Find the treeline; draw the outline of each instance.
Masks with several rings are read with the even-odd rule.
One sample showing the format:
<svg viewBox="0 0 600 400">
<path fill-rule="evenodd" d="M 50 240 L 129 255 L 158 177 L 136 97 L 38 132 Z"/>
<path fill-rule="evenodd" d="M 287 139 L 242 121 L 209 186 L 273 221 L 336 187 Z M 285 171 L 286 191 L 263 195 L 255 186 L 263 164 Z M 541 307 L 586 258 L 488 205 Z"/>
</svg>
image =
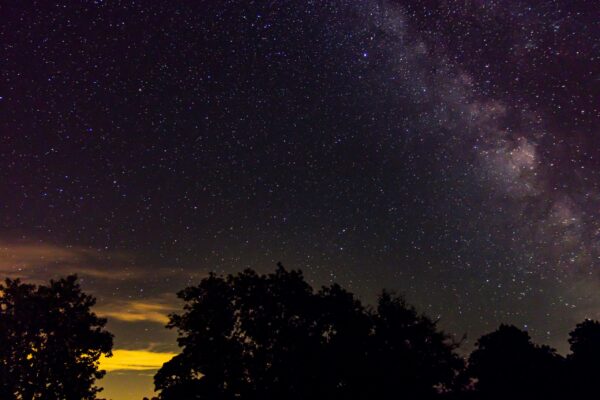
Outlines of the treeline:
<svg viewBox="0 0 600 400">
<path fill-rule="evenodd" d="M 437 323 L 420 314 L 400 297 L 383 291 L 373 307 L 364 306 L 352 293 L 335 284 L 316 291 L 307 283 L 300 271 L 287 271 L 280 264 L 274 273 L 264 275 L 248 270 L 235 275 L 219 276 L 213 274 L 178 293 L 184 304 L 183 312 L 170 316 L 169 328 L 178 330 L 181 352 L 158 371 L 154 379 L 160 400 L 213 399 L 262 399 L 424 399 L 579 399 L 600 397 L 596 382 L 600 372 L 600 322 L 587 320 L 576 326 L 569 336 L 571 353 L 564 358 L 551 348 L 534 344 L 526 331 L 504 324 L 495 331 L 481 337 L 466 360 L 457 353 L 459 344 L 438 328 Z M 93 315 L 94 299 L 81 291 L 74 276 L 42 286 L 29 285 L 10 279 L 0 289 L 0 399 L 16 400 L 27 399 L 95 399 L 98 391 L 94 380 L 103 377 L 97 362 L 101 354 L 111 354 L 112 336 L 103 328 L 106 321 Z"/>
</svg>

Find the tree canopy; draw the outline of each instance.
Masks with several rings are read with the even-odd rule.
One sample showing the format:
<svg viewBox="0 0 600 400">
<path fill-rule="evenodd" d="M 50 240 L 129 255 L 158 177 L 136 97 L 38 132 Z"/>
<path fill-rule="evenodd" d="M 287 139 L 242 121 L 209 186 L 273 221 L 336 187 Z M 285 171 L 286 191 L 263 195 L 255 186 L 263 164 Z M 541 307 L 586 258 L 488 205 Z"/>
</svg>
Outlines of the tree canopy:
<svg viewBox="0 0 600 400">
<path fill-rule="evenodd" d="M 386 292 L 382 293 L 375 309 L 367 308 L 349 292 L 334 284 L 316 291 L 307 283 L 300 271 L 288 271 L 280 265 L 273 274 L 260 275 L 250 269 L 236 275 L 218 276 L 213 274 L 202 280 L 198 286 L 189 287 L 177 294 L 185 302 L 184 313 L 171 316 L 169 327 L 178 330 L 181 353 L 162 367 L 154 378 L 161 399 L 306 399 L 335 398 L 356 399 L 385 397 L 390 393 L 405 393 L 412 398 L 426 399 L 451 386 L 462 366 L 462 360 L 454 351 L 457 345 L 427 317 L 420 315 L 401 298 Z"/>
<path fill-rule="evenodd" d="M 600 370 L 600 322 L 588 320 L 578 325 L 570 335 L 571 353 L 564 358 L 550 347 L 533 343 L 528 333 L 512 325 L 501 325 L 498 329 L 479 338 L 468 358 L 457 355 L 457 343 L 437 327 L 437 322 L 419 313 L 399 296 L 383 291 L 373 307 L 364 306 L 354 295 L 335 284 L 315 290 L 307 283 L 300 271 L 288 271 L 279 264 L 275 272 L 262 275 L 250 270 L 224 276 L 211 274 L 197 285 L 186 288 L 177 295 L 184 303 L 183 313 L 171 315 L 168 327 L 177 330 L 181 353 L 163 366 L 154 377 L 160 400 L 183 399 L 368 399 L 401 398 L 423 400 L 435 398 L 485 400 L 547 398 L 586 398 L 597 391 L 595 378 Z"/>
<path fill-rule="evenodd" d="M 183 302 L 183 312 L 171 315 L 167 328 L 177 329 L 180 353 L 161 367 L 154 378 L 159 400 L 195 400 L 344 399 L 390 398 L 468 400 L 596 398 L 598 393 L 596 378 L 600 372 L 600 321 L 584 320 L 569 335 L 570 354 L 562 356 L 549 346 L 535 344 L 527 332 L 512 325 L 501 324 L 498 329 L 480 337 L 468 358 L 458 355 L 458 343 L 438 328 L 437 322 L 419 313 L 401 297 L 386 291 L 381 292 L 375 306 L 365 306 L 350 292 L 335 284 L 314 290 L 299 270 L 286 270 L 280 263 L 273 273 L 259 274 L 252 270 L 224 276 L 212 274 L 177 294 Z M 98 369 L 100 355 L 111 355 L 112 335 L 104 329 L 106 321 L 92 313 L 95 298 L 82 292 L 75 275 L 43 285 L 32 285 L 9 279 L 0 284 L 0 400 L 94 400 L 100 390 L 94 383 L 105 374 Z"/>
<path fill-rule="evenodd" d="M 531 398 L 551 398 L 564 389 L 564 358 L 558 355 L 555 350 L 547 346 L 538 346 L 533 343 L 528 333 L 510 325 L 502 325 L 495 331 L 483 336 L 477 341 L 475 350 L 471 354 L 469 358 L 468 375 L 475 380 L 475 392 L 486 399 Z"/>
<path fill-rule="evenodd" d="M 106 321 L 96 316 L 90 309 L 96 303 L 94 298 L 82 292 L 75 275 L 63 279 L 50 281 L 50 285 L 32 285 L 9 279 L 0 285 L 0 398 L 8 400 L 31 400 L 35 399 L 54 400 L 90 400 L 95 398 L 100 389 L 95 386 L 95 380 L 100 378 L 105 374 L 98 370 L 98 360 L 102 354 L 110 355 L 112 346 L 112 335 L 104 329 Z"/>
</svg>

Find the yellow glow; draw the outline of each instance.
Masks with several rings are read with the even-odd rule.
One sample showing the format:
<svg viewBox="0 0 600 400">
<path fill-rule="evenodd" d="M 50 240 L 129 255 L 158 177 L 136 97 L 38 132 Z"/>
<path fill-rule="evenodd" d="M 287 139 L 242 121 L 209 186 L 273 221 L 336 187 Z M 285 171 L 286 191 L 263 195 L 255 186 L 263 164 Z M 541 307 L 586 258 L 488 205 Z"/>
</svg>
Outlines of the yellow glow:
<svg viewBox="0 0 600 400">
<path fill-rule="evenodd" d="M 147 350 L 127 350 L 120 349 L 116 350 L 113 350 L 113 356 L 108 358 L 103 356 L 100 360 L 100 369 L 108 371 L 127 370 L 137 371 L 156 370 L 160 368 L 164 363 L 168 361 L 176 355 L 175 353 L 163 352 L 154 352 Z"/>
</svg>

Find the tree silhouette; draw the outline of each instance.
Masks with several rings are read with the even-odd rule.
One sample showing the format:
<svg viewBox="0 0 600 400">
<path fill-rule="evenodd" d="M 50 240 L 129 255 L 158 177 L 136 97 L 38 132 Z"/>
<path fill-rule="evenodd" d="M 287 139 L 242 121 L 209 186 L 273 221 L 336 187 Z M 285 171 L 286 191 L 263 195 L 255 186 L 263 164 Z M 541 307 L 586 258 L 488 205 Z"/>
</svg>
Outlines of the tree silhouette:
<svg viewBox="0 0 600 400">
<path fill-rule="evenodd" d="M 441 390 L 449 390 L 459 372 L 463 367 L 463 360 L 455 355 L 453 351 L 458 345 L 448 341 L 448 337 L 437 329 L 436 323 L 427 318 L 418 314 L 415 309 L 407 305 L 402 298 L 395 297 L 384 291 L 379 299 L 375 318 L 374 331 L 375 357 L 369 357 L 370 381 L 374 383 L 370 388 L 370 393 L 375 394 L 375 398 L 385 398 L 399 390 L 406 398 L 427 399 L 434 397 Z"/>
<path fill-rule="evenodd" d="M 470 354 L 468 372 L 475 382 L 475 390 L 479 398 L 486 399 L 554 398 L 562 392 L 564 384 L 564 359 L 548 346 L 539 346 L 532 343 L 528 333 L 513 326 L 501 325 L 498 330 L 481 337 L 476 344 L 476 349 Z"/>
<path fill-rule="evenodd" d="M 321 399 L 328 398 L 361 399 L 377 396 L 384 398 L 389 396 L 425 399 L 435 396 L 439 390 L 450 386 L 463 362 L 454 352 L 456 346 L 426 317 L 419 315 L 400 298 L 384 292 L 380 297 L 376 311 L 367 309 L 350 293 L 335 284 L 315 293 L 299 271 L 287 271 L 279 264 L 275 273 L 260 275 L 251 270 L 223 277 L 212 274 L 194 287 L 188 287 L 177 295 L 185 302 L 183 314 L 171 316 L 168 327 L 178 329 L 181 353 L 163 366 L 154 377 L 160 399 Z"/>
<path fill-rule="evenodd" d="M 112 344 L 112 335 L 103 329 L 106 321 L 90 311 L 96 299 L 83 293 L 78 285 L 76 276 L 70 276 L 64 279 L 50 282 L 49 286 L 24 284 L 18 280 L 7 279 L 4 284 L 0 284 L 0 398 L 4 400 L 61 399 L 92 400 L 101 389 L 94 386 L 95 380 L 101 378 L 104 373 L 98 370 L 98 359 L 103 354 L 110 355 Z"/>
<path fill-rule="evenodd" d="M 576 327 L 570 334 L 569 342 L 571 353 L 568 357 L 570 379 L 571 383 L 570 391 L 581 399 L 592 393 L 598 393 L 598 385 L 597 380 L 600 375 L 600 322 L 591 320 L 586 320 L 576 326 Z"/>
<path fill-rule="evenodd" d="M 587 320 L 579 324 L 570 334 L 571 354 L 565 359 L 550 347 L 533 343 L 528 333 L 510 325 L 502 325 L 495 331 L 482 336 L 476 343 L 465 368 L 464 360 L 456 355 L 456 344 L 437 328 L 436 322 L 420 314 L 400 297 L 384 291 L 373 308 L 363 306 L 353 295 L 336 284 L 314 291 L 299 271 L 288 271 L 279 264 L 274 273 L 263 275 L 247 270 L 235 275 L 219 276 L 211 274 L 196 286 L 186 288 L 177 295 L 184 301 L 183 313 L 170 316 L 168 327 L 178 330 L 181 353 L 165 364 L 155 375 L 155 385 L 161 400 L 182 399 L 239 399 L 243 400 L 296 399 L 331 399 L 400 398 L 424 400 L 436 398 L 481 400 L 553 398 L 593 398 L 597 392 L 596 378 L 600 373 L 600 322 Z"/>
<path fill-rule="evenodd" d="M 155 385 L 160 394 L 151 400 L 221 399 L 225 400 L 328 399 L 402 398 L 424 400 L 436 398 L 486 400 L 546 398 L 594 398 L 598 392 L 596 379 L 600 374 L 600 321 L 584 320 L 570 334 L 571 353 L 565 359 L 550 347 L 533 344 L 528 333 L 510 325 L 503 325 L 478 340 L 466 366 L 455 352 L 457 344 L 437 328 L 437 323 L 420 314 L 400 297 L 383 290 L 374 308 L 366 307 L 352 294 L 336 284 L 314 291 L 299 271 L 288 271 L 279 264 L 275 272 L 263 276 L 249 269 L 235 275 L 219 276 L 211 274 L 197 285 L 177 293 L 184 302 L 183 313 L 170 316 L 169 328 L 177 329 L 181 353 L 162 366 L 155 376 Z M 91 312 L 96 300 L 81 291 L 74 275 L 45 285 L 32 285 L 9 279 L 0 285 L 0 400 L 94 400 L 100 390 L 94 382 L 105 374 L 97 369 L 101 354 L 110 355 L 113 336 L 104 329 L 106 321 Z"/>
</svg>

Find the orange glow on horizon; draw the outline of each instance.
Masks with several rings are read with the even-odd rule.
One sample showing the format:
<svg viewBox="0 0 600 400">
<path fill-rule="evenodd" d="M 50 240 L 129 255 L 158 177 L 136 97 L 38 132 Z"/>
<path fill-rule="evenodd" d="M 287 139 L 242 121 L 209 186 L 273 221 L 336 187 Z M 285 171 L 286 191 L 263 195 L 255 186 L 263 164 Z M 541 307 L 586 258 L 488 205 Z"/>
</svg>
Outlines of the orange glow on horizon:
<svg viewBox="0 0 600 400">
<path fill-rule="evenodd" d="M 155 352 L 147 350 L 129 350 L 119 349 L 113 351 L 113 357 L 106 357 L 102 356 L 100 360 L 100 369 L 108 371 L 123 371 L 127 370 L 132 371 L 137 371 L 158 370 L 166 362 L 173 358 L 177 353 L 163 352 Z"/>
</svg>

